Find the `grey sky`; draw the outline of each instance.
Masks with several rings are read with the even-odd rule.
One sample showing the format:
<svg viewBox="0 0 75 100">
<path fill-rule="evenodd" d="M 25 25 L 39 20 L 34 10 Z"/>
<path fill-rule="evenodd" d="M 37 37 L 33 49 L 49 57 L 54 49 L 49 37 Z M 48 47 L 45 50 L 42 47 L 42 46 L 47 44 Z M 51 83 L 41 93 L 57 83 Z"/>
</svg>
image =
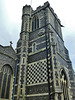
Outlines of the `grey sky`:
<svg viewBox="0 0 75 100">
<path fill-rule="evenodd" d="M 22 7 L 26 4 L 30 4 L 31 0 L 0 0 L 0 44 L 3 45 L 9 45 L 9 42 L 12 41 L 13 43 L 13 47 L 16 48 L 16 44 L 19 38 L 19 36 L 21 29 L 21 21 L 22 11 Z M 75 21 L 74 23 L 75 17 L 75 0 L 47 0 L 49 1 L 51 6 L 54 10 L 55 12 L 58 16 L 58 17 L 61 21 L 61 23 L 66 27 L 62 28 L 62 32 L 64 40 L 65 45 L 69 51 L 70 57 L 73 65 L 74 71 L 75 69 Z M 42 5 L 43 5 L 44 2 L 46 2 L 46 0 L 32 0 L 32 6 L 34 10 L 37 6 Z"/>
</svg>

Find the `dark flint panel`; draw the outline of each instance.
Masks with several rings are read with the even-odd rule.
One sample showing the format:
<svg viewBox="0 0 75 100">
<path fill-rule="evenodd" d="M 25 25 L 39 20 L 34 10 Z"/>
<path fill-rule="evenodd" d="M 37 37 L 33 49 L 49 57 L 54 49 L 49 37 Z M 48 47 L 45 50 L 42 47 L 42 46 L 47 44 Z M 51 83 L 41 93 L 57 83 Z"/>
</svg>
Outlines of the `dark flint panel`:
<svg viewBox="0 0 75 100">
<path fill-rule="evenodd" d="M 75 89 L 73 88 L 69 89 L 72 91 L 74 96 L 75 96 L 74 93 L 75 95 Z M 74 100 L 74 99 L 73 98 L 73 100 Z"/>
<path fill-rule="evenodd" d="M 28 63 L 31 63 L 36 61 L 41 60 L 46 58 L 46 51 L 41 51 L 41 52 L 34 54 L 28 57 Z"/>
<path fill-rule="evenodd" d="M 68 69 L 71 69 L 72 71 L 72 64 L 71 63 L 67 63 L 68 67 Z"/>
<path fill-rule="evenodd" d="M 45 17 L 42 17 L 40 20 L 40 27 L 44 26 L 45 24 Z"/>
<path fill-rule="evenodd" d="M 47 93 L 48 93 L 48 84 L 42 84 L 40 85 L 28 86 L 27 85 L 26 91 L 27 95 L 34 94 Z"/>
<path fill-rule="evenodd" d="M 35 43 L 40 43 L 44 41 L 45 41 L 45 37 L 45 36 L 38 39 L 31 42 L 29 42 L 29 46 L 32 46 L 32 43 L 37 42 Z"/>
<path fill-rule="evenodd" d="M 64 65 L 62 66 L 67 66 L 67 64 L 65 60 L 59 55 L 57 55 L 57 58 L 60 63 L 60 66 Z"/>
<path fill-rule="evenodd" d="M 32 52 L 32 48 L 29 48 L 28 51 L 28 53 L 31 53 Z"/>
<path fill-rule="evenodd" d="M 69 82 L 71 83 L 71 87 L 75 87 L 75 83 L 73 82 Z"/>
<path fill-rule="evenodd" d="M 36 31 L 35 31 L 29 34 L 29 41 L 34 40 L 32 39 L 38 38 L 39 34 L 38 36 L 39 30 L 38 30 Z"/>
<path fill-rule="evenodd" d="M 73 74 L 70 74 L 69 77 L 70 80 L 74 80 Z"/>
<path fill-rule="evenodd" d="M 38 45 L 37 46 L 37 50 L 41 49 L 46 47 L 46 43 L 42 43 Z"/>
<path fill-rule="evenodd" d="M 71 71 L 69 71 L 69 74 L 72 75 L 74 73 Z"/>
<path fill-rule="evenodd" d="M 32 97 L 27 97 L 26 100 L 49 100 L 49 95 L 45 95 L 47 96 L 32 96 L 34 97 L 30 96 Z"/>
</svg>

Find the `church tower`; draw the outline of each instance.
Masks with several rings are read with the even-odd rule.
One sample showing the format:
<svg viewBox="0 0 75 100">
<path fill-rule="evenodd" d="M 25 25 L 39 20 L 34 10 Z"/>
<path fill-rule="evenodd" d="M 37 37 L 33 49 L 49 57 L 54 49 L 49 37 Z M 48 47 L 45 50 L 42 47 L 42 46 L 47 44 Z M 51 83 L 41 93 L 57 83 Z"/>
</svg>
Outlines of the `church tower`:
<svg viewBox="0 0 75 100">
<path fill-rule="evenodd" d="M 71 96 L 69 87 L 70 85 L 70 83 L 68 69 L 70 66 L 72 69 L 72 65 L 70 60 L 69 57 L 68 51 L 64 45 L 61 28 L 62 26 L 60 21 L 52 8 L 51 8 L 49 3 L 47 1 L 43 6 L 39 6 L 35 11 L 30 7 L 32 6 L 25 5 L 23 8 L 22 21 L 22 25 L 21 29 L 20 38 L 17 43 L 17 49 L 16 47 L 18 61 L 17 68 L 16 81 L 15 85 L 15 89 L 14 100 L 54 100 L 71 100 L 70 96 Z M 73 77 L 72 75 L 73 80 L 74 82 L 74 75 Z M 31 12 L 31 17 L 30 14 L 30 10 Z M 71 74 L 73 75 L 73 73 Z"/>
</svg>

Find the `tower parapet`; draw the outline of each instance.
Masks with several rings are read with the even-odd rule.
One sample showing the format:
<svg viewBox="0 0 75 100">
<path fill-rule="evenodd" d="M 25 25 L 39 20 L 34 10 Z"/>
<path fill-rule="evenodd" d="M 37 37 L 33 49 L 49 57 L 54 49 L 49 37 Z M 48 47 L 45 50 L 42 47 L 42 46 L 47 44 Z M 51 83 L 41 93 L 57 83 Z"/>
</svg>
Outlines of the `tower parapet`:
<svg viewBox="0 0 75 100">
<path fill-rule="evenodd" d="M 32 9 L 30 5 L 27 5 L 23 6 L 22 16 L 23 15 L 25 14 L 30 15 L 30 9 Z"/>
</svg>

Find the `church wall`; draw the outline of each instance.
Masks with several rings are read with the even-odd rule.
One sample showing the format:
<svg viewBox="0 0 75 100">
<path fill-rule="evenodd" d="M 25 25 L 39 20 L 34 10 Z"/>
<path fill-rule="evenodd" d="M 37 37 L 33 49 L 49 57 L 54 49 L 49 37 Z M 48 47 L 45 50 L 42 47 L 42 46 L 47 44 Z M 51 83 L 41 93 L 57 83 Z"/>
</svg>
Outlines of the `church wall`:
<svg viewBox="0 0 75 100">
<path fill-rule="evenodd" d="M 0 46 L 0 98 L 6 99 L 4 98 L 8 99 L 9 97 L 9 100 L 11 100 L 13 95 L 12 96 L 13 88 L 14 77 L 16 62 L 16 55 L 13 49 L 11 49 L 13 48 L 9 46 L 7 47 Z M 9 84 L 9 88 L 8 86 Z M 8 89 L 8 93 L 7 91 Z"/>
</svg>

